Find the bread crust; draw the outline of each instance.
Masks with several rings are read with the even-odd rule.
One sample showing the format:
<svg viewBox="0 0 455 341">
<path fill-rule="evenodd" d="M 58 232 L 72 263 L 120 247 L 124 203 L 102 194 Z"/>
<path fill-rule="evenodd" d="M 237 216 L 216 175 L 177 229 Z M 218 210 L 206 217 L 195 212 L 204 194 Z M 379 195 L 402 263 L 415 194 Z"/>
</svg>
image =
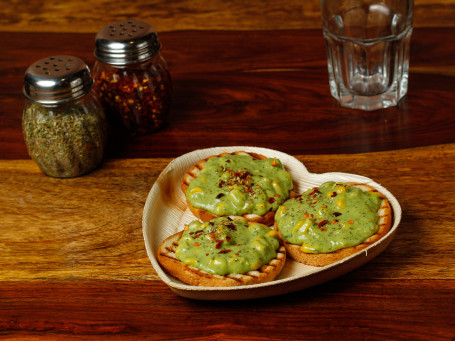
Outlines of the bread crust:
<svg viewBox="0 0 455 341">
<path fill-rule="evenodd" d="M 378 211 L 379 220 L 378 221 L 378 231 L 363 242 L 356 246 L 345 248 L 329 253 L 312 254 L 303 252 L 300 245 L 292 244 L 285 240 L 279 230 L 275 221 L 274 227 L 278 234 L 286 250 L 289 257 L 299 262 L 307 265 L 320 267 L 329 265 L 353 254 L 367 247 L 384 237 L 391 229 L 393 217 L 393 213 L 390 204 L 384 195 L 371 186 L 365 184 L 348 182 L 347 184 L 361 189 L 364 191 L 372 191 L 378 193 L 382 200 L 381 205 Z"/>
<path fill-rule="evenodd" d="M 199 175 L 205 164 L 210 158 L 216 157 L 220 157 L 230 155 L 247 155 L 253 157 L 254 159 L 261 160 L 268 158 L 260 154 L 247 152 L 243 151 L 237 151 L 230 153 L 224 153 L 217 155 L 210 156 L 205 159 L 198 162 L 190 169 L 184 174 L 181 185 L 182 191 L 186 195 L 187 190 L 191 181 L 195 179 Z M 260 223 L 271 227 L 274 223 L 275 212 L 267 212 L 265 215 L 261 216 L 254 214 L 248 214 L 241 216 L 251 222 Z M 210 212 L 206 210 L 201 209 L 194 207 L 187 200 L 187 205 L 188 207 L 195 217 L 199 218 L 201 221 L 206 222 L 218 217 Z M 289 194 L 291 198 L 294 194 L 292 189 Z"/>
<path fill-rule="evenodd" d="M 160 245 L 157 254 L 157 259 L 166 272 L 171 275 L 190 285 L 196 286 L 219 287 L 226 287 L 264 283 L 274 280 L 280 273 L 286 261 L 286 250 L 281 244 L 277 250 L 277 257 L 271 260 L 269 263 L 254 271 L 250 271 L 244 274 L 232 274 L 223 276 L 210 274 L 197 268 L 185 264 L 176 258 L 175 253 L 179 241 L 184 231 L 180 231 L 164 240 Z"/>
</svg>

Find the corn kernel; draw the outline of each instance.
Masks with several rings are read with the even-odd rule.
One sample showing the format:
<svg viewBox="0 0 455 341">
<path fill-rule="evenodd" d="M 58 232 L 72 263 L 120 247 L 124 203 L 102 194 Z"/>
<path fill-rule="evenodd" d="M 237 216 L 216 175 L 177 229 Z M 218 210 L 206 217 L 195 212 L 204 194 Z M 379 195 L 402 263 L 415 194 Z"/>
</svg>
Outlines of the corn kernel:
<svg viewBox="0 0 455 341">
<path fill-rule="evenodd" d="M 225 203 L 219 203 L 215 208 L 216 215 L 224 215 L 224 213 Z"/>
<path fill-rule="evenodd" d="M 276 237 L 277 236 L 277 232 L 274 230 L 272 230 L 266 234 L 268 234 L 268 236 L 272 237 Z"/>
<path fill-rule="evenodd" d="M 282 191 L 282 189 L 277 180 L 274 180 L 272 184 L 275 190 L 278 191 Z"/>
<path fill-rule="evenodd" d="M 263 252 L 264 248 L 265 248 L 263 244 L 263 243 L 258 240 L 254 240 L 253 242 L 253 246 L 259 251 Z"/>
<path fill-rule="evenodd" d="M 305 221 L 301 220 L 297 222 L 294 227 L 292 232 L 294 233 L 296 232 L 303 226 L 304 222 Z"/>
<path fill-rule="evenodd" d="M 196 259 L 194 258 L 187 258 L 183 260 L 183 264 L 184 263 L 187 265 L 194 266 L 196 263 Z"/>
<path fill-rule="evenodd" d="M 315 250 L 310 247 L 304 244 L 302 244 L 301 250 L 306 253 L 316 253 L 313 251 Z"/>
<path fill-rule="evenodd" d="M 195 187 L 191 189 L 189 194 L 191 195 L 189 196 L 193 196 L 194 194 L 202 192 L 202 188 L 199 187 Z"/>
<path fill-rule="evenodd" d="M 335 189 L 335 191 L 339 194 L 344 193 L 346 192 L 346 188 L 343 186 L 337 186 Z"/>
<path fill-rule="evenodd" d="M 339 198 L 336 202 L 336 206 L 341 210 L 343 210 L 345 207 L 345 201 L 344 197 Z"/>
<path fill-rule="evenodd" d="M 312 224 L 313 223 L 309 220 L 301 220 L 294 226 L 293 230 L 293 234 L 294 233 L 298 231 L 302 234 L 306 233 Z"/>
<path fill-rule="evenodd" d="M 280 218 L 285 212 L 286 211 L 286 207 L 283 205 L 281 206 L 280 206 L 276 212 L 276 218 Z"/>
</svg>

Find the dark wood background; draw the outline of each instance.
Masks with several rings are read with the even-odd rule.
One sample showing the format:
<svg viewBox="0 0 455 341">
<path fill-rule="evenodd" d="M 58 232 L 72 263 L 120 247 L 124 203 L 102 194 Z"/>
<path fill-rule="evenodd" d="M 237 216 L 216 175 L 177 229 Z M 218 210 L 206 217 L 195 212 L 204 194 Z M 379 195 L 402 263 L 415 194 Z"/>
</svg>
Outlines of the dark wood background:
<svg viewBox="0 0 455 341">
<path fill-rule="evenodd" d="M 455 340 L 455 260 L 452 210 L 455 204 L 455 44 L 455 0 L 416 0 L 408 95 L 398 107 L 369 112 L 340 108 L 329 92 L 324 40 L 320 28 L 319 1 L 162 1 L 37 1 L 25 0 L 0 3 L 0 154 L 0 339 L 57 339 L 68 340 L 103 339 L 212 340 L 335 340 Z M 394 240 L 383 254 L 361 268 L 322 285 L 280 297 L 240 302 L 208 302 L 185 299 L 173 293 L 156 275 L 145 252 L 141 228 L 142 209 L 151 186 L 171 159 L 194 149 L 225 145 L 250 145 L 273 148 L 296 156 L 314 173 L 341 171 L 364 175 L 382 184 L 396 196 L 403 208 L 403 218 Z M 40 58 L 60 54 L 76 55 L 93 66 L 94 35 L 104 25 L 129 18 L 145 20 L 157 29 L 174 83 L 173 104 L 168 125 L 157 133 L 137 138 L 112 140 L 101 168 L 81 178 L 62 180 L 45 177 L 29 157 L 21 133 L 23 74 L 29 65 Z"/>
<path fill-rule="evenodd" d="M 318 1 L 287 1 L 278 3 L 255 1 L 245 4 L 241 1 L 228 2 L 216 1 L 135 3 L 101 1 L 85 2 L 74 0 L 56 6 L 46 1 L 36 6 L 31 0 L 3 7 L 0 16 L 0 40 L 7 47 L 0 56 L 0 75 L 3 80 L 0 84 L 0 159 L 28 158 L 21 132 L 21 117 L 24 98 L 21 91 L 25 69 L 38 59 L 57 54 L 74 54 L 93 66 L 94 36 L 98 29 L 111 22 L 129 17 L 139 18 L 155 25 L 163 46 L 162 53 L 169 65 L 174 85 L 173 103 L 167 127 L 156 134 L 111 144 L 106 157 L 111 158 L 138 157 L 175 157 L 191 150 L 214 145 L 237 145 L 252 144 L 279 149 L 292 154 L 316 154 L 368 152 L 454 142 L 453 97 L 455 90 L 455 46 L 452 42 L 455 32 L 455 3 L 448 1 L 433 2 L 415 1 L 415 28 L 412 38 L 408 96 L 397 107 L 373 112 L 365 112 L 341 108 L 329 93 L 324 41 L 320 28 Z"/>
</svg>

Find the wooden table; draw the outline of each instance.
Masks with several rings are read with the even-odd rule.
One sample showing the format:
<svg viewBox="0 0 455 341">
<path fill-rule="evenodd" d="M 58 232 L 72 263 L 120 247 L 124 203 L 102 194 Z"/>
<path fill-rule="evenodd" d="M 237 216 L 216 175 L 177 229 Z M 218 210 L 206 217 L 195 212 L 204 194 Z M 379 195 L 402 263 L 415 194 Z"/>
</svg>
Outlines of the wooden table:
<svg viewBox="0 0 455 341">
<path fill-rule="evenodd" d="M 352 339 L 453 340 L 455 336 L 455 242 L 452 212 L 455 204 L 455 45 L 451 43 L 455 34 L 455 1 L 416 1 L 415 29 L 412 37 L 409 93 L 397 108 L 368 112 L 340 108 L 329 92 L 324 43 L 320 29 L 318 1 L 286 1 L 278 3 L 185 1 L 176 3 L 156 2 L 82 2 L 71 0 L 57 6 L 25 1 L 4 6 L 0 11 L 0 38 L 3 48 L 0 63 L 0 339 L 101 339 L 146 338 L 164 340 L 239 340 Z M 340 171 L 368 176 L 384 186 L 396 196 L 403 209 L 403 218 L 393 241 L 383 253 L 365 266 L 324 284 L 282 296 L 255 300 L 223 302 L 188 300 L 173 293 L 156 275 L 145 252 L 141 222 L 146 196 L 160 173 L 173 158 L 195 149 L 223 145 L 251 145 L 276 149 L 296 156 L 313 173 Z M 23 73 L 29 64 L 41 58 L 58 54 L 76 55 L 93 65 L 94 32 L 108 23 L 125 18 L 124 14 L 150 22 L 157 28 L 174 82 L 173 106 L 168 126 L 154 134 L 111 144 L 101 168 L 83 177 L 63 180 L 44 176 L 27 154 L 21 131 Z"/>
</svg>

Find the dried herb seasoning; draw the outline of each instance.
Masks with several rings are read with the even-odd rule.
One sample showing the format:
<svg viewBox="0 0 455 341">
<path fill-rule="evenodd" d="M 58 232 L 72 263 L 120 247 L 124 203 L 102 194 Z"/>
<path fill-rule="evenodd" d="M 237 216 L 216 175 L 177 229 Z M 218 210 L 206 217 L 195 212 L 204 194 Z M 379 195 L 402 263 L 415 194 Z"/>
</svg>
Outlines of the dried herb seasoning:
<svg viewBox="0 0 455 341">
<path fill-rule="evenodd" d="M 56 177 L 64 178 L 82 175 L 94 169 L 101 163 L 106 142 L 107 124 L 104 111 L 93 89 L 93 80 L 88 67 L 81 59 L 71 56 L 62 55 L 44 58 L 32 64 L 27 70 L 24 77 L 24 93 L 26 100 L 24 108 L 22 125 L 24 138 L 29 154 L 45 174 Z"/>
<path fill-rule="evenodd" d="M 96 168 L 102 160 L 106 138 L 106 122 L 104 112 L 101 106 L 85 99 L 81 99 L 77 103 L 71 102 L 54 105 L 44 105 L 30 101 L 26 102 L 23 115 L 23 133 L 29 154 L 45 174 L 55 177 L 63 178 L 80 176 Z M 89 94 L 90 98 L 95 95 Z"/>
</svg>

